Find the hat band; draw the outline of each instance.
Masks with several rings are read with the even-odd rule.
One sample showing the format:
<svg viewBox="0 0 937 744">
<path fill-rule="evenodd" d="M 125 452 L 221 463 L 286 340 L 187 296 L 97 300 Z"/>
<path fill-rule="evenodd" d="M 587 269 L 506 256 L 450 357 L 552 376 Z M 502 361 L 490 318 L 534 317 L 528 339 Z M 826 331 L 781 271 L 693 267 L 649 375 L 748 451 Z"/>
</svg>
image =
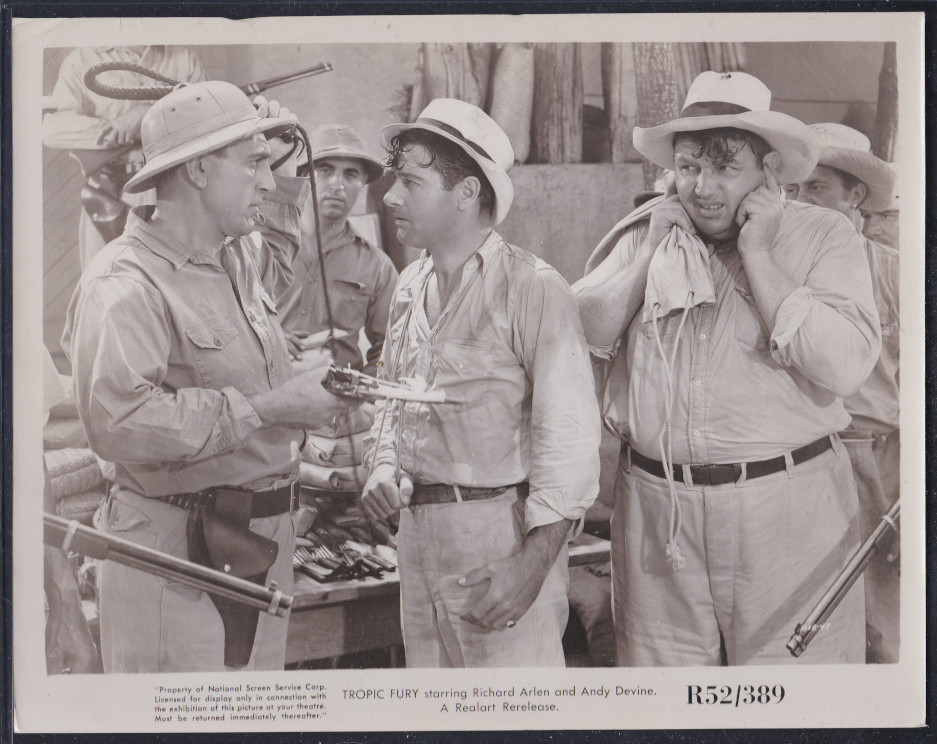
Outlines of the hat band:
<svg viewBox="0 0 937 744">
<path fill-rule="evenodd" d="M 685 118 L 726 115 L 733 115 L 751 112 L 751 109 L 732 103 L 717 101 L 694 102 L 684 108 L 681 113 L 681 118 Z"/>
<path fill-rule="evenodd" d="M 429 124 L 442 130 L 465 144 L 490 161 L 494 163 L 494 159 L 479 145 L 468 139 L 456 128 L 446 123 L 436 119 L 420 116 L 415 123 Z"/>
</svg>

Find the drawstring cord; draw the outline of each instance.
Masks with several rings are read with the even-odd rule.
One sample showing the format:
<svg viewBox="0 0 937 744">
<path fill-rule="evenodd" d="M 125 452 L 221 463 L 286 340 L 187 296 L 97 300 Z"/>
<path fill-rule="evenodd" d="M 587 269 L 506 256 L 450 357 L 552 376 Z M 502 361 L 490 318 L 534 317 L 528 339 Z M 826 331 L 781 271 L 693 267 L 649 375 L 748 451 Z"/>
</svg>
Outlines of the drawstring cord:
<svg viewBox="0 0 937 744">
<path fill-rule="evenodd" d="M 659 303 L 655 303 L 652 321 L 657 348 L 664 366 L 666 388 L 665 409 L 665 423 L 659 438 L 659 449 L 671 499 L 671 512 L 669 522 L 669 539 L 665 546 L 665 553 L 675 573 L 686 566 L 686 559 L 677 543 L 681 528 L 681 511 L 673 474 L 672 435 L 672 411 L 674 400 L 674 379 L 676 357 L 681 335 L 692 303 L 693 294 L 691 290 L 686 300 L 675 337 L 670 359 L 667 358 L 660 335 L 657 311 L 660 307 Z"/>
</svg>

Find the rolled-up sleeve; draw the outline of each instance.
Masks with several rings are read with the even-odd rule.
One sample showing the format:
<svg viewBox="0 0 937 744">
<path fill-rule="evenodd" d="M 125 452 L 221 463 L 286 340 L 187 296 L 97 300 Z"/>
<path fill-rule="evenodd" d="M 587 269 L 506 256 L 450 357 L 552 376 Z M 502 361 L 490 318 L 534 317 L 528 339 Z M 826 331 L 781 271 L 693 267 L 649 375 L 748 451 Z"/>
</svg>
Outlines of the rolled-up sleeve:
<svg viewBox="0 0 937 744">
<path fill-rule="evenodd" d="M 252 234 L 253 239 L 255 263 L 266 291 L 276 300 L 291 286 L 294 275 L 292 265 L 301 248 L 301 232 L 300 209 L 305 200 L 310 198 L 311 188 L 307 178 L 275 175 L 276 189 L 266 196 L 262 209 L 263 225 L 260 231 Z"/>
<path fill-rule="evenodd" d="M 858 233 L 844 222 L 834 225 L 824 236 L 802 287 L 795 289 L 782 303 L 778 310 L 770 341 L 771 357 L 782 367 L 795 369 L 811 381 L 842 397 L 854 394 L 867 379 L 875 364 L 881 350 L 881 329 L 874 298 L 869 267 Z"/>
<path fill-rule="evenodd" d="M 140 283 L 130 278 L 108 276 L 91 280 L 72 299 L 63 344 L 75 368 L 89 372 L 74 375 L 75 398 L 92 450 L 103 459 L 127 464 L 201 460 L 238 446 L 250 433 L 261 427 L 260 418 L 244 396 L 233 388 L 214 389 L 199 388 L 167 389 L 161 385 L 167 371 L 171 342 L 171 332 L 161 298 Z"/>
<path fill-rule="evenodd" d="M 600 420 L 589 356 L 575 301 L 568 286 L 553 269 L 545 268 L 533 273 L 515 314 L 515 343 L 533 387 L 530 417 L 531 447 L 530 493 L 526 505 L 526 530 L 565 519 L 572 520 L 576 523 L 569 537 L 580 533 L 585 512 L 598 496 Z"/>
</svg>

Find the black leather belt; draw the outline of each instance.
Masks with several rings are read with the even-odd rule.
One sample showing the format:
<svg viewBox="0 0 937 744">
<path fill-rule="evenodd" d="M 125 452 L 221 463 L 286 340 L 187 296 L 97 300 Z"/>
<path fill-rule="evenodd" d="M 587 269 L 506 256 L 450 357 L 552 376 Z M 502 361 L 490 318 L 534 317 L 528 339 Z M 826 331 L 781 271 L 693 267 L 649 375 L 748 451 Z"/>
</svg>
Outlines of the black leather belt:
<svg viewBox="0 0 937 744">
<path fill-rule="evenodd" d="M 742 474 L 743 464 L 689 465 L 691 477 L 694 485 L 714 486 L 737 482 Z M 746 480 L 762 477 L 786 470 L 786 461 L 784 455 L 773 458 L 745 463 Z M 795 466 L 815 458 L 833 447 L 831 436 L 827 436 L 794 450 L 790 453 Z M 666 478 L 663 464 L 659 461 L 648 458 L 630 447 L 630 463 L 659 478 Z M 684 483 L 683 466 L 675 464 L 673 470 L 673 480 Z M 622 448 L 629 446 L 624 442 Z"/>
<path fill-rule="evenodd" d="M 516 484 L 494 488 L 456 486 L 445 484 L 415 484 L 413 493 L 410 500 L 410 506 L 419 505 L 448 503 L 489 499 L 500 495 L 512 488 L 516 488 L 520 498 L 526 498 L 529 492 L 529 485 L 526 481 Z"/>
<path fill-rule="evenodd" d="M 285 486 L 257 491 L 220 487 L 192 493 L 175 494 L 158 497 L 162 502 L 188 510 L 193 510 L 199 507 L 206 507 L 220 512 L 245 514 L 250 519 L 265 518 L 295 511 L 299 501 L 300 483 L 298 479 Z"/>
</svg>

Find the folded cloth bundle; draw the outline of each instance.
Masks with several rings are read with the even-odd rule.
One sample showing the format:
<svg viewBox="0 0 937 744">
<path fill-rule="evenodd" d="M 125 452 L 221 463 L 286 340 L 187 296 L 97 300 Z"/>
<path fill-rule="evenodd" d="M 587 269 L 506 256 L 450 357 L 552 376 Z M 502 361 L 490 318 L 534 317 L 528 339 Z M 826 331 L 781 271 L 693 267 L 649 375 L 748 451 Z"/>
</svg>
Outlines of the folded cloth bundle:
<svg viewBox="0 0 937 744">
<path fill-rule="evenodd" d="M 56 502 L 56 513 L 61 517 L 77 521 L 91 527 L 93 516 L 105 498 L 105 490 L 102 485 L 94 489 L 78 493 L 66 495 Z"/>
<path fill-rule="evenodd" d="M 300 464 L 300 479 L 301 485 L 322 490 L 345 491 L 360 491 L 364 486 L 368 474 L 366 469 L 362 467 L 325 467 L 306 462 Z"/>
<path fill-rule="evenodd" d="M 76 418 L 50 418 L 43 429 L 43 446 L 46 450 L 69 448 L 88 448 L 88 441 L 84 428 L 80 420 Z"/>
<path fill-rule="evenodd" d="M 328 465 L 336 467 L 347 467 L 360 465 L 365 440 L 369 431 L 363 431 L 340 438 L 326 437 L 318 434 L 308 433 L 302 455 L 304 461 L 319 465 Z"/>
<path fill-rule="evenodd" d="M 104 483 L 104 477 L 97 459 L 91 450 L 79 448 L 66 448 L 47 451 L 44 455 L 45 461 L 52 487 L 53 496 L 58 500 L 69 495 L 90 491 Z"/>
</svg>

